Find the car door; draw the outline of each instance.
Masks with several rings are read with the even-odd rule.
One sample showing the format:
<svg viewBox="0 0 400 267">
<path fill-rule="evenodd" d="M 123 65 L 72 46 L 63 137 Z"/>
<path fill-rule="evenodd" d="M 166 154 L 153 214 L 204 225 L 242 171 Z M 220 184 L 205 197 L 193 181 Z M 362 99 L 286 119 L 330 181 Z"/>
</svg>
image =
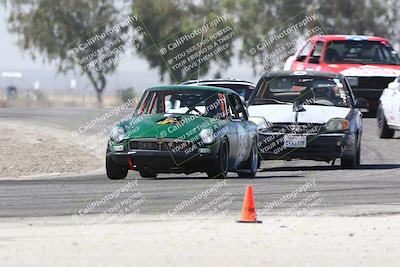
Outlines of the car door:
<svg viewBox="0 0 400 267">
<path fill-rule="evenodd" d="M 237 110 L 238 114 L 241 119 L 241 127 L 239 131 L 242 129 L 244 130 L 244 137 L 242 144 L 243 152 L 241 156 L 242 156 L 242 160 L 244 160 L 248 159 L 249 155 L 250 155 L 253 143 L 255 143 L 255 138 L 257 137 L 256 126 L 256 125 L 248 120 L 248 116 L 247 111 L 241 100 L 240 96 L 235 95 L 236 102 L 238 107 Z"/>
<path fill-rule="evenodd" d="M 234 141 L 233 145 L 230 141 L 230 154 L 232 157 L 232 164 L 236 169 L 242 162 L 248 158 L 250 152 L 252 137 L 249 133 L 250 131 L 251 124 L 248 120 L 246 111 L 239 96 L 235 94 L 228 94 L 228 108 L 231 118 L 231 123 L 234 128 L 236 133 L 236 137 L 231 139 Z"/>
<path fill-rule="evenodd" d="M 310 56 L 305 64 L 305 70 L 314 70 L 318 71 L 321 69 L 320 62 L 322 54 L 324 44 L 325 43 L 321 41 L 317 41 L 314 46 L 310 54 Z"/>
<path fill-rule="evenodd" d="M 226 97 L 227 99 L 227 103 L 226 103 L 228 114 L 229 125 L 228 126 L 229 136 L 228 134 L 229 148 L 229 165 L 234 168 L 236 168 L 238 149 L 238 144 L 239 140 L 238 136 L 238 132 L 240 120 L 239 115 L 236 113 L 235 108 L 235 99 L 233 95 L 234 94 L 229 93 Z"/>
<path fill-rule="evenodd" d="M 296 57 L 292 65 L 291 71 L 292 70 L 304 70 L 306 66 L 306 61 L 313 47 L 313 41 L 309 40 L 305 45 L 299 52 L 296 56 Z"/>
</svg>

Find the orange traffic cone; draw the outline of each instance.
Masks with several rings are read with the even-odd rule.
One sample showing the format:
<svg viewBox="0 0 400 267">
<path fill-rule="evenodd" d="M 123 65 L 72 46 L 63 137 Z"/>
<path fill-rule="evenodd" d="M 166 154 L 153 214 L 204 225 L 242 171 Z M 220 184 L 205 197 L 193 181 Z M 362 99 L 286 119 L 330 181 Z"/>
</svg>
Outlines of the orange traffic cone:
<svg viewBox="0 0 400 267">
<path fill-rule="evenodd" d="M 243 204 L 241 212 L 241 219 L 237 222 L 246 223 L 262 223 L 262 221 L 258 221 L 256 218 L 256 213 L 253 195 L 253 190 L 252 186 L 248 185 L 247 184 L 243 202 Z"/>
</svg>

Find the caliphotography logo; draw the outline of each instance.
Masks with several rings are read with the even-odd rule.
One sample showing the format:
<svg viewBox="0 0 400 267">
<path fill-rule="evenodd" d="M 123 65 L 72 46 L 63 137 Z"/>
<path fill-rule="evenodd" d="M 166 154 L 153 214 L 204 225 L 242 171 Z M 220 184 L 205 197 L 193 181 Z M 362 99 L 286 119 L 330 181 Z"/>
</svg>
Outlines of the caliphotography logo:
<svg viewBox="0 0 400 267">
<path fill-rule="evenodd" d="M 137 190 L 138 182 L 137 180 L 132 180 L 120 186 L 112 192 L 104 194 L 101 198 L 95 199 L 83 206 L 78 208 L 72 217 L 72 221 L 76 228 L 80 236 L 88 248 L 92 248 L 98 246 L 104 241 L 111 238 L 116 234 L 126 229 L 128 224 L 133 222 L 140 212 L 143 204 L 146 200 L 146 196 L 141 192 Z"/>
<path fill-rule="evenodd" d="M 232 203 L 236 200 L 234 195 L 228 190 L 228 182 L 225 178 L 224 180 L 213 180 L 216 182 L 204 190 L 197 192 L 181 202 L 171 207 L 164 213 L 160 215 L 160 219 L 164 222 L 164 228 L 169 238 L 171 244 L 178 249 L 181 247 L 185 247 L 194 242 L 203 235 L 210 231 L 209 229 L 214 228 L 213 231 L 217 231 L 220 226 L 221 219 L 229 213 L 231 208 Z M 184 235 L 181 233 L 190 233 Z"/>
<path fill-rule="evenodd" d="M 231 19 L 225 14 L 211 17 L 206 17 L 200 22 L 194 24 L 185 31 L 180 32 L 158 44 L 160 53 L 163 59 L 167 64 L 170 72 L 178 83 L 188 79 L 195 78 L 199 71 L 208 67 L 211 63 L 228 56 L 232 53 L 233 44 L 236 38 L 236 34 L 232 25 Z"/>
<path fill-rule="evenodd" d="M 291 56 L 295 54 L 308 39 L 314 36 L 325 35 L 326 33 L 322 24 L 320 21 L 318 12 L 312 10 L 306 9 L 282 23 L 278 26 L 271 29 L 270 32 L 264 34 L 262 38 L 255 40 L 253 46 L 248 49 L 248 52 L 263 69 L 262 71 L 267 71 L 288 68 L 287 64 L 292 60 Z"/>
</svg>

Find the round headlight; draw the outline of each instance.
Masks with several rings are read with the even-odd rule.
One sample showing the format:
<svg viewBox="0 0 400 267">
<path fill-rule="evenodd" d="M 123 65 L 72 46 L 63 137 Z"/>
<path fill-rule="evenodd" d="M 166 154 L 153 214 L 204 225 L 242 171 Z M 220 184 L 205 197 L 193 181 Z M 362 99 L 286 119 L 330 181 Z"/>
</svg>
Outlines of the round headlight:
<svg viewBox="0 0 400 267">
<path fill-rule="evenodd" d="M 113 128 L 110 134 L 110 136 L 111 140 L 117 143 L 121 142 L 124 138 L 125 136 L 125 132 L 123 128 L 119 127 L 114 127 L 116 128 Z"/>
<path fill-rule="evenodd" d="M 328 121 L 326 125 L 326 130 L 329 131 L 343 131 L 348 129 L 349 127 L 349 121 L 345 119 L 332 119 Z"/>
<path fill-rule="evenodd" d="M 214 142 L 215 141 L 215 137 L 212 129 L 205 129 L 201 130 L 199 135 L 201 139 L 204 144 L 210 144 Z"/>
</svg>

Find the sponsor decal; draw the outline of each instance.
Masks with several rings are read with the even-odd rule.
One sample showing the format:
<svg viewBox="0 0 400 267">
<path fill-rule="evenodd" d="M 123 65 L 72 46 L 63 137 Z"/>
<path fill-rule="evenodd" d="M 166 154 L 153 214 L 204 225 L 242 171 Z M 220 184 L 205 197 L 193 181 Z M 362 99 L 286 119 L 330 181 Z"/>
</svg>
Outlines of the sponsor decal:
<svg viewBox="0 0 400 267">
<path fill-rule="evenodd" d="M 167 117 L 169 118 L 165 118 L 157 121 L 156 124 L 161 125 L 178 124 L 180 123 L 180 118 L 174 117 Z"/>
<path fill-rule="evenodd" d="M 368 37 L 367 36 L 355 35 L 348 35 L 350 36 L 346 36 L 346 40 L 360 41 L 367 40 L 368 40 Z"/>
</svg>

